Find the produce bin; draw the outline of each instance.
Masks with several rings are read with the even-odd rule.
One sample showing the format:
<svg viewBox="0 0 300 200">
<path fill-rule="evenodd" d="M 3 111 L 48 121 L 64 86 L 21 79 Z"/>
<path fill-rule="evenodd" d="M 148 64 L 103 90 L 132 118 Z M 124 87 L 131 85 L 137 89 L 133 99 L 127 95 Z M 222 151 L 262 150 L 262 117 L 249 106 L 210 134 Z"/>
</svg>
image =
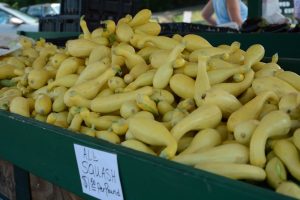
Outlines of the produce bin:
<svg viewBox="0 0 300 200">
<path fill-rule="evenodd" d="M 147 7 L 147 1 L 135 0 L 75 0 L 61 0 L 61 11 L 60 15 L 54 16 L 48 16 L 40 18 L 39 23 L 39 31 L 48 32 L 79 32 L 80 30 L 79 22 L 81 16 L 85 16 L 89 29 L 94 30 L 100 26 L 100 21 L 104 20 L 111 19 L 116 21 L 127 14 L 133 15 L 143 8 Z"/>
<path fill-rule="evenodd" d="M 70 0 L 61 0 L 61 14 L 64 15 L 87 15 L 88 17 L 93 16 L 100 20 L 101 19 L 107 19 L 107 17 L 114 17 L 112 18 L 122 17 L 126 15 L 127 14 L 134 14 L 136 13 L 147 5 L 146 1 L 136 0 L 76 0 L 78 1 Z M 94 15 L 96 14 L 97 16 Z"/>
<path fill-rule="evenodd" d="M 107 152 L 113 153 L 117 155 L 120 177 L 124 198 L 128 200 L 135 200 L 172 199 L 176 200 L 187 199 L 191 200 L 202 199 L 207 199 L 214 200 L 223 198 L 234 199 L 278 199 L 282 200 L 291 198 L 276 193 L 271 190 L 243 182 L 229 179 L 179 164 L 167 160 L 131 150 L 118 145 L 114 145 L 104 141 L 79 134 L 74 133 L 67 130 L 42 123 L 32 119 L 27 118 L 3 111 L 0 111 L 0 124 L 3 127 L 0 134 L 0 158 L 8 161 L 30 172 L 70 191 L 85 199 L 95 199 L 83 193 L 82 190 L 73 145 L 77 144 Z"/>
<path fill-rule="evenodd" d="M 0 111 L 0 124 L 2 128 L 0 132 L 0 159 L 4 159 L 25 170 L 31 173 L 66 189 L 85 199 L 96 199 L 84 193 L 83 193 L 74 150 L 74 144 L 76 144 L 117 155 L 117 160 L 124 199 L 129 200 L 138 200 L 167 199 L 179 200 L 184 199 L 194 200 L 199 199 L 207 199 L 214 200 L 223 198 L 238 199 L 277 199 L 282 200 L 291 198 L 281 195 L 266 187 L 240 181 L 236 181 L 177 163 L 161 158 L 142 153 L 97 139 L 37 121 L 4 111 Z M 300 73 L 300 60 L 295 49 L 290 46 L 297 46 L 300 41 L 292 36 L 284 34 L 277 35 L 267 34 L 262 34 L 258 35 L 254 34 L 222 34 L 218 33 L 214 34 L 203 33 L 202 36 L 215 45 L 227 43 L 228 44 L 233 41 L 240 41 L 243 49 L 254 43 L 260 43 L 264 45 L 267 53 L 267 57 L 278 51 L 281 64 L 283 68 Z M 42 37 L 47 39 L 75 37 L 77 33 L 64 33 L 57 37 L 57 33 L 49 34 L 38 34 L 22 33 L 36 39 Z M 276 38 L 276 45 L 274 41 Z"/>
<path fill-rule="evenodd" d="M 45 32 L 79 32 L 80 30 L 80 24 L 79 26 L 80 16 L 78 15 L 61 15 L 57 16 L 49 16 L 43 17 L 39 19 L 39 30 Z"/>
</svg>

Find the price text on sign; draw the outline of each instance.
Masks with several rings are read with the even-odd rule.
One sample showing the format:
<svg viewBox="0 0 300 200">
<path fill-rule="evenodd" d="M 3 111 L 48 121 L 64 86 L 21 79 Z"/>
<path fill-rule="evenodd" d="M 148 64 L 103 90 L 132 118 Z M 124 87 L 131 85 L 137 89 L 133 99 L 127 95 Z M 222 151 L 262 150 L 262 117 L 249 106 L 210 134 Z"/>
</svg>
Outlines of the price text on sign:
<svg viewBox="0 0 300 200">
<path fill-rule="evenodd" d="M 92 196 L 98 199 L 105 200 L 124 200 L 123 196 L 118 169 L 117 156 L 116 154 L 109 153 L 90 148 L 76 144 L 74 146 L 78 168 L 80 176 L 82 188 L 83 192 Z"/>
</svg>

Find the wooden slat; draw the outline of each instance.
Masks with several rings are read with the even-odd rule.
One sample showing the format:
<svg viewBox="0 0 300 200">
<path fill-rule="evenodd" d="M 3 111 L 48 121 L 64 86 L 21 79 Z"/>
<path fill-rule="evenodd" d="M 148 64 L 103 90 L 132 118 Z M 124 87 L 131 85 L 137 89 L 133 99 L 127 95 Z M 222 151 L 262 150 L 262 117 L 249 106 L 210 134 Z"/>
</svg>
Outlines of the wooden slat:
<svg viewBox="0 0 300 200">
<path fill-rule="evenodd" d="M 51 200 L 80 200 L 82 199 L 73 194 L 69 192 L 42 179 L 38 177 L 31 174 L 30 177 L 30 182 L 32 194 L 32 200 L 40 200 L 44 199 Z"/>
<path fill-rule="evenodd" d="M 13 170 L 13 166 L 9 163 L 5 161 L 1 160 L 0 161 L 0 193 L 2 194 L 11 200 L 15 200 L 16 199 L 15 188 L 14 175 Z"/>
<path fill-rule="evenodd" d="M 50 200 L 82 200 L 82 199 L 75 195 L 38 177 L 31 174 L 30 175 L 30 181 L 32 196 L 32 200 L 41 200 L 45 199 Z M 6 197 L 11 200 L 16 200 L 14 175 L 13 166 L 13 165 L 6 161 L 0 160 L 0 193 Z"/>
</svg>

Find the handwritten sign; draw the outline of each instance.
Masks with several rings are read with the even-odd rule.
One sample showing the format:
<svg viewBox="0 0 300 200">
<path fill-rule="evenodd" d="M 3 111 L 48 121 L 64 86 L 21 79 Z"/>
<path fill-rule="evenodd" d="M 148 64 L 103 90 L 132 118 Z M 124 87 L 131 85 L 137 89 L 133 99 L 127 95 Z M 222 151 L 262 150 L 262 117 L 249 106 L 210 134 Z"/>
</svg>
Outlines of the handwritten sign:
<svg viewBox="0 0 300 200">
<path fill-rule="evenodd" d="M 74 146 L 78 168 L 80 176 L 82 188 L 83 192 L 101 200 L 124 200 L 123 196 L 121 184 L 119 175 L 117 159 L 117 155 L 110 153 L 105 152 L 90 148 L 76 144 Z"/>
</svg>

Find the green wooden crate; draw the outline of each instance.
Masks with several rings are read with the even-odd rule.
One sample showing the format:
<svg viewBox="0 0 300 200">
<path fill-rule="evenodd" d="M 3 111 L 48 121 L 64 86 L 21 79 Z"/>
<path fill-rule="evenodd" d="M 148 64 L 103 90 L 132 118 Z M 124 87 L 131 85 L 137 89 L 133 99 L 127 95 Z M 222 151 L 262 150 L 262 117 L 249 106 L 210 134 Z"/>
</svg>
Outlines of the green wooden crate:
<svg viewBox="0 0 300 200">
<path fill-rule="evenodd" d="M 74 133 L 64 129 L 39 122 L 33 119 L 27 118 L 3 111 L 0 111 L 0 124 L 2 127 L 0 133 L 0 158 L 7 160 L 24 169 L 72 192 L 85 199 L 95 199 L 82 192 L 80 180 L 73 145 L 77 144 L 100 150 L 117 154 L 120 175 L 124 197 L 127 200 L 167 200 L 165 199 L 180 200 L 185 199 L 192 200 L 207 199 L 211 200 L 228 199 L 255 199 L 259 200 L 268 199 L 286 200 L 291 198 L 276 193 L 268 189 L 243 182 L 229 179 L 199 170 L 157 157 L 142 153 L 80 134 Z"/>
<path fill-rule="evenodd" d="M 20 167 L 74 193 L 85 199 L 95 199 L 81 192 L 82 190 L 73 145 L 78 144 L 100 150 L 117 154 L 123 193 L 126 200 L 138 200 L 169 199 L 178 200 L 187 199 L 191 200 L 202 199 L 216 200 L 225 198 L 236 199 L 277 199 L 282 200 L 291 198 L 276 193 L 269 189 L 244 182 L 232 180 L 157 157 L 135 151 L 97 139 L 56 127 L 27 118 L 3 111 L 0 111 L 0 126 L 2 126 L 0 133 L 0 158 L 7 160 Z M 292 54 L 294 49 L 279 45 L 272 44 L 272 40 L 266 36 L 256 35 L 248 35 L 208 34 L 202 35 L 214 44 L 218 44 L 229 43 L 236 40 L 241 42 L 244 48 L 254 43 L 262 43 L 266 48 L 267 56 L 270 56 L 281 48 L 286 49 L 278 54 L 294 55 L 290 57 L 280 59 L 280 64 L 285 68 L 300 73 L 297 67 L 300 64 L 299 57 L 296 53 Z M 288 39 L 283 35 L 277 40 L 282 42 L 292 44 L 292 37 Z M 43 37 L 37 33 L 36 38 Z M 268 37 L 276 37 L 273 34 Z M 61 35 L 54 37 L 65 37 Z M 77 36 L 74 32 L 72 36 Z"/>
</svg>

